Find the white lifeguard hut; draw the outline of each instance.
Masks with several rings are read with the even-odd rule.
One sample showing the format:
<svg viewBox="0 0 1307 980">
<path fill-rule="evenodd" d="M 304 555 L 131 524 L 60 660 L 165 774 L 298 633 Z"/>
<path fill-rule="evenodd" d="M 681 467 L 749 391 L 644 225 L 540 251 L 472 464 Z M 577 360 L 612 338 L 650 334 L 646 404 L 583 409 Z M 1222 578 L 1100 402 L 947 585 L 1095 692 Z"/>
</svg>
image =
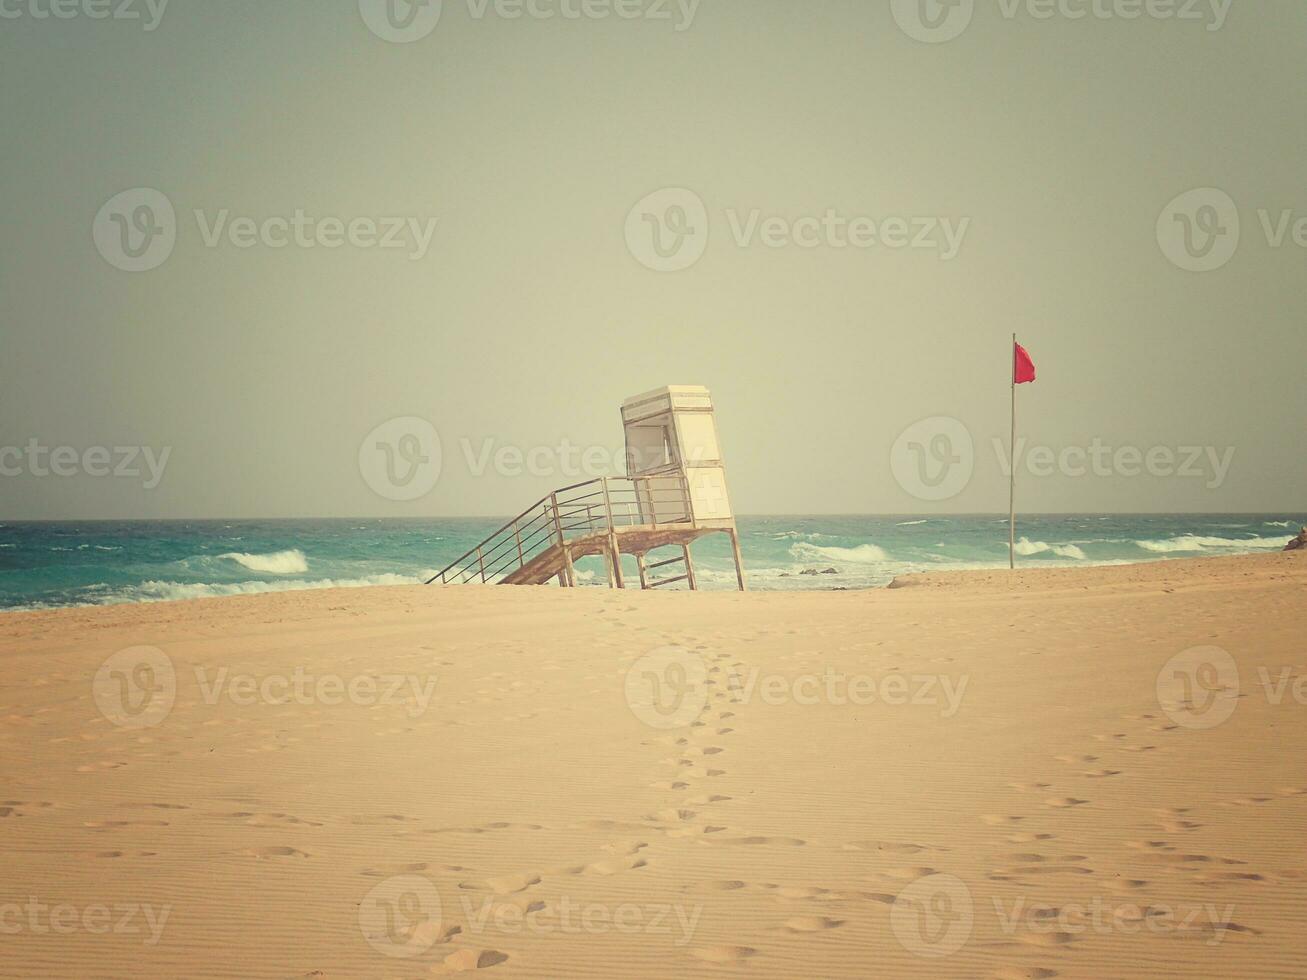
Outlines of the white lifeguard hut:
<svg viewBox="0 0 1307 980">
<path fill-rule="evenodd" d="M 608 559 L 610 585 L 624 589 L 621 554 L 632 554 L 636 559 L 642 590 L 684 582 L 694 591 L 698 586 L 690 545 L 700 536 L 724 532 L 731 540 L 739 590 L 746 589 L 738 535 L 728 491 L 710 392 L 702 386 L 668 386 L 626 399 L 620 407 L 625 435 L 626 477 L 606 477 L 562 489 L 543 499 L 430 580 L 449 584 L 472 582 L 540 585 L 556 577 L 561 586 L 575 586 L 574 560 L 582 556 L 601 554 Z M 679 555 L 648 561 L 650 553 L 670 546 L 679 548 Z M 655 573 L 674 565 L 684 565 L 679 574 Z"/>
</svg>

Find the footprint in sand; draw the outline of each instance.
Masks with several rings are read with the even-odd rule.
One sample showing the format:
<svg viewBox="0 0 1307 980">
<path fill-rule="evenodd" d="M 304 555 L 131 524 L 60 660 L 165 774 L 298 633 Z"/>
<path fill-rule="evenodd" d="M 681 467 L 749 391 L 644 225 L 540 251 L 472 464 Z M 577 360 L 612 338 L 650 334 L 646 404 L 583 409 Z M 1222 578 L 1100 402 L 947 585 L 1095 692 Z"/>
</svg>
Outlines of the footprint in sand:
<svg viewBox="0 0 1307 980">
<path fill-rule="evenodd" d="M 843 925 L 845 921 L 819 916 L 797 916 L 784 921 L 784 927 L 793 933 L 815 933 L 837 928 Z"/>
<path fill-rule="evenodd" d="M 244 849 L 235 853 L 241 855 L 266 860 L 286 858 L 295 858 L 306 859 L 311 856 L 307 853 L 289 846 L 270 846 L 268 847 Z"/>
<path fill-rule="evenodd" d="M 1058 976 L 1057 971 L 1048 968 L 1029 966 L 1008 966 L 997 969 L 992 975 L 996 980 L 1045 980 Z"/>
<path fill-rule="evenodd" d="M 728 880 L 710 881 L 702 883 L 701 887 L 707 890 L 714 891 L 731 891 L 743 889 L 748 886 L 744 881 L 732 879 Z"/>
<path fill-rule="evenodd" d="M 733 963 L 742 961 L 757 954 L 757 950 L 748 946 L 725 945 L 719 945 L 699 949 L 691 950 L 691 955 L 701 960 L 711 963 Z"/>
<path fill-rule="evenodd" d="M 498 895 L 505 895 L 519 893 L 541 882 L 541 876 L 534 874 L 502 876 L 488 879 L 484 882 L 484 887 Z M 459 886 L 463 888 L 469 887 L 465 884 Z"/>
<path fill-rule="evenodd" d="M 1069 932 L 1061 931 L 1048 931 L 1023 934 L 1019 938 L 1022 943 L 1036 947 L 1055 948 L 1070 945 L 1078 939 L 1077 935 Z"/>
<path fill-rule="evenodd" d="M 629 870 L 636 870 L 647 866 L 648 862 L 641 858 L 614 858 L 592 863 L 584 868 L 585 873 L 603 876 L 613 876 Z"/>
<path fill-rule="evenodd" d="M 980 816 L 980 820 L 984 823 L 991 826 L 1003 826 L 1017 823 L 1026 818 L 1021 816 L 988 814 Z"/>
<path fill-rule="evenodd" d="M 1045 805 L 1052 808 L 1065 809 L 1087 804 L 1089 801 L 1072 797 L 1062 797 L 1049 799 L 1044 801 Z"/>
<path fill-rule="evenodd" d="M 368 868 L 360 872 L 361 876 L 388 878 L 396 875 L 422 872 L 429 868 L 428 863 L 411 863 L 407 864 L 388 865 L 375 868 Z"/>
<path fill-rule="evenodd" d="M 433 968 L 432 972 L 444 974 L 470 971 L 489 968 L 505 962 L 509 959 L 508 955 L 496 950 L 482 950 L 464 949 L 445 957 L 441 965 Z"/>
</svg>

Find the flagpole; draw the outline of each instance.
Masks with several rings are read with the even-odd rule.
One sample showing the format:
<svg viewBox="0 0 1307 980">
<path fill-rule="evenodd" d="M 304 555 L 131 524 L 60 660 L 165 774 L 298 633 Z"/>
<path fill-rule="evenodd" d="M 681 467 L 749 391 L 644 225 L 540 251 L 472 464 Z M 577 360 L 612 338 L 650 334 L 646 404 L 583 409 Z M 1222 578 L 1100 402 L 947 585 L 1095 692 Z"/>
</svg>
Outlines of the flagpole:
<svg viewBox="0 0 1307 980">
<path fill-rule="evenodd" d="M 1015 409 L 1015 398 L 1016 380 L 1015 375 L 1016 353 L 1016 334 L 1013 333 L 1010 351 L 1011 373 L 1011 426 L 1010 449 L 1010 508 L 1009 531 L 1009 549 L 1010 569 L 1015 569 L 1015 436 L 1016 432 Z"/>
</svg>

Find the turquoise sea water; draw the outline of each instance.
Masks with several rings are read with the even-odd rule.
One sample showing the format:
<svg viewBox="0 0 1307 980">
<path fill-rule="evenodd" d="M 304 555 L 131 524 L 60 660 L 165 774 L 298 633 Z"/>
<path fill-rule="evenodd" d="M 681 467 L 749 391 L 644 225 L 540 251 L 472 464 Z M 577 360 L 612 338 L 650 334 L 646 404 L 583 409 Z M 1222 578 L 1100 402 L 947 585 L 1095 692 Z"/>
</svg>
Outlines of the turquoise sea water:
<svg viewBox="0 0 1307 980">
<path fill-rule="evenodd" d="M 165 600 L 309 588 L 418 583 L 460 556 L 503 522 L 496 519 L 312 520 L 0 523 L 0 610 Z M 751 589 L 789 590 L 875 587 L 909 571 L 1007 567 L 1007 519 L 998 515 L 967 516 L 775 516 L 740 518 L 741 544 Z M 1022 518 L 1019 527 L 1021 564 L 1033 566 L 1123 563 L 1280 550 L 1307 520 L 1304 514 L 1258 515 L 1077 515 Z M 693 546 L 703 588 L 734 588 L 734 574 L 727 537 L 713 534 Z M 607 585 L 600 559 L 586 559 L 579 565 L 583 584 Z M 803 575 L 804 570 L 832 568 L 835 574 Z"/>
</svg>

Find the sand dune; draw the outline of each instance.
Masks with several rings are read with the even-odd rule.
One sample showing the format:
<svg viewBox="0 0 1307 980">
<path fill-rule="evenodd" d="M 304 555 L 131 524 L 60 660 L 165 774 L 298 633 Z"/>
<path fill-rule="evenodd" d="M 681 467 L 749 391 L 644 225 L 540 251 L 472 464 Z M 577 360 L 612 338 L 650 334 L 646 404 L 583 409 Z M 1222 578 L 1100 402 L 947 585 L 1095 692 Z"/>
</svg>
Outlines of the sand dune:
<svg viewBox="0 0 1307 980">
<path fill-rule="evenodd" d="M 70 977 L 421 977 L 483 973 L 488 977 L 1119 977 L 1307 975 L 1307 768 L 1306 557 L 1280 555 L 1119 567 L 907 578 L 898 589 L 859 593 L 669 594 L 598 590 L 372 588 L 8 615 L 0 619 L 0 748 L 5 760 L 0 975 Z"/>
</svg>

